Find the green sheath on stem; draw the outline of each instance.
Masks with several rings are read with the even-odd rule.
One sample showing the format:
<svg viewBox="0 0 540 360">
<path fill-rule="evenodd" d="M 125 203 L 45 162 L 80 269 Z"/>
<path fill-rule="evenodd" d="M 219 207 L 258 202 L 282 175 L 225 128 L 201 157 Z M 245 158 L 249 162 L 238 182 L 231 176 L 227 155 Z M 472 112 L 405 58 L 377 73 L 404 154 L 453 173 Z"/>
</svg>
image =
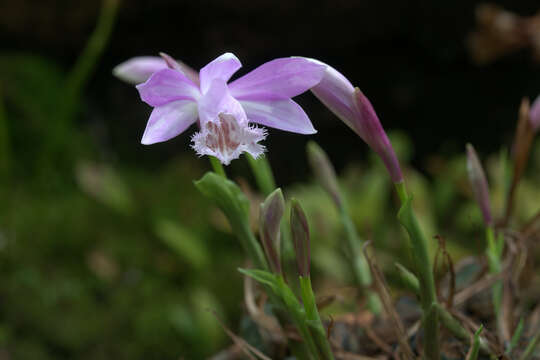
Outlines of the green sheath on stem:
<svg viewBox="0 0 540 360">
<path fill-rule="evenodd" d="M 427 241 L 420 227 L 413 209 L 411 205 L 412 197 L 408 196 L 403 182 L 395 184 L 396 190 L 402 203 L 401 208 L 398 213 L 398 219 L 407 231 L 409 235 L 409 248 L 420 285 L 420 297 L 423 314 L 423 322 L 425 338 L 424 350 L 427 360 L 436 360 L 440 359 L 439 343 L 438 315 L 437 311 L 433 311 L 433 306 L 437 304 L 437 300 L 434 280 L 431 263 L 429 259 L 427 247 Z"/>
<path fill-rule="evenodd" d="M 237 185 L 233 182 L 223 177 L 212 172 L 207 172 L 200 180 L 195 181 L 195 185 L 201 193 L 216 203 L 217 206 L 223 211 L 229 222 L 234 233 L 257 268 L 268 270 L 268 265 L 261 247 L 250 228 L 249 217 L 249 201 Z"/>
<path fill-rule="evenodd" d="M 315 359 L 319 359 L 320 357 L 318 347 L 313 335 L 308 324 L 307 312 L 303 311 L 302 306 L 290 288 L 286 284 L 282 276 L 279 276 L 278 281 L 278 294 L 282 299 L 288 312 L 300 333 L 307 347 L 310 351 Z"/>
<path fill-rule="evenodd" d="M 305 277 L 299 276 L 302 298 L 307 318 L 315 340 L 317 345 L 320 350 L 324 360 L 333 360 L 334 358 L 329 342 L 327 338 L 325 329 L 322 323 L 317 307 L 314 293 L 312 289 L 310 277 L 308 276 Z"/>
</svg>

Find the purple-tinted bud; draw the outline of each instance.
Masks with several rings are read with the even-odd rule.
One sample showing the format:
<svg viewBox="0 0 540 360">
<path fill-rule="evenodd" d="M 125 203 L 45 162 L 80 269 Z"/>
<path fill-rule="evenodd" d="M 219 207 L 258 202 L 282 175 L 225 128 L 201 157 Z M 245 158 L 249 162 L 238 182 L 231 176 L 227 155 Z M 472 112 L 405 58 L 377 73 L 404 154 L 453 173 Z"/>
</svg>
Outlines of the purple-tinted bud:
<svg viewBox="0 0 540 360">
<path fill-rule="evenodd" d="M 171 69 L 176 70 L 181 72 L 184 74 L 197 85 L 199 84 L 199 73 L 184 63 L 178 60 L 174 59 L 170 56 L 163 52 L 159 52 L 160 56 L 164 59 L 167 65 Z"/>
<path fill-rule="evenodd" d="M 137 85 L 143 83 L 148 80 L 153 73 L 163 69 L 170 68 L 181 72 L 191 79 L 195 84 L 199 84 L 199 79 L 198 72 L 180 61 L 176 60 L 164 53 L 160 53 L 160 57 L 150 56 L 142 56 L 132 58 L 116 66 L 113 70 L 113 75 L 121 80 L 130 84 Z"/>
<path fill-rule="evenodd" d="M 279 251 L 280 247 L 280 223 L 284 213 L 285 203 L 281 189 L 278 188 L 267 197 L 260 207 L 259 225 L 259 229 L 261 240 L 264 250 L 272 271 L 277 274 L 281 274 L 281 264 Z"/>
<path fill-rule="evenodd" d="M 403 181 L 403 177 L 398 160 L 387 136 L 370 102 L 359 89 L 354 87 L 343 75 L 333 68 L 319 61 L 311 60 L 327 66 L 323 79 L 315 86 L 311 90 L 315 96 L 339 118 L 362 138 L 382 159 L 387 168 L 394 183 L 399 183 Z"/>
<path fill-rule="evenodd" d="M 467 144 L 466 147 L 468 175 L 475 198 L 481 210 L 485 224 L 488 226 L 492 225 L 492 219 L 488 183 L 481 164 L 475 151 L 471 144 Z"/>
<path fill-rule="evenodd" d="M 163 52 L 160 52 L 159 54 L 160 56 L 165 62 L 168 68 L 182 72 L 182 69 L 180 65 L 177 61 L 167 54 Z"/>
<path fill-rule="evenodd" d="M 296 257 L 299 276 L 306 277 L 310 275 L 310 238 L 308 222 L 304 213 L 299 203 L 295 198 L 291 202 L 291 211 L 290 220 L 291 230 Z"/>
<path fill-rule="evenodd" d="M 532 105 L 530 109 L 529 116 L 530 123 L 533 129 L 533 131 L 538 131 L 540 127 L 540 94 L 535 100 Z"/>
<path fill-rule="evenodd" d="M 116 66 L 113 70 L 113 75 L 121 80 L 134 85 L 145 82 L 152 74 L 167 67 L 165 60 L 159 57 L 145 56 L 141 56 L 132 58 Z"/>
<path fill-rule="evenodd" d="M 391 178 L 394 183 L 402 183 L 403 177 L 398 159 L 390 142 L 368 98 L 361 92 L 359 88 L 355 88 L 354 99 L 359 115 L 357 119 L 353 124 L 358 134 L 362 134 L 365 141 L 381 158 L 388 170 Z"/>
</svg>

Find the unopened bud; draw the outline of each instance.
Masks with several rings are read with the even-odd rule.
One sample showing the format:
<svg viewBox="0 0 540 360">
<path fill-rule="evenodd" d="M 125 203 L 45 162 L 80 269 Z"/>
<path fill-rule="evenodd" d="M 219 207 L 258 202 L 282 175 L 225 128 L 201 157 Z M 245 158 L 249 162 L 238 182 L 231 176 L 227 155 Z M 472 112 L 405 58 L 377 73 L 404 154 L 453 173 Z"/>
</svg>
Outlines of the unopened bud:
<svg viewBox="0 0 540 360">
<path fill-rule="evenodd" d="M 272 271 L 275 273 L 281 273 L 281 264 L 279 251 L 280 247 L 280 223 L 284 213 L 285 203 L 281 189 L 278 188 L 269 195 L 260 207 L 259 226 L 259 230 L 262 244 Z"/>
<path fill-rule="evenodd" d="M 308 160 L 313 171 L 317 179 L 325 190 L 332 198 L 338 208 L 342 208 L 343 204 L 336 175 L 334 168 L 327 155 L 319 145 L 313 141 L 310 141 L 307 146 L 307 150 Z"/>
<path fill-rule="evenodd" d="M 293 199 L 291 203 L 291 211 L 290 220 L 291 230 L 296 256 L 298 271 L 299 275 L 303 277 L 309 276 L 310 272 L 310 236 L 308 223 L 305 214 L 297 200 Z"/>
<path fill-rule="evenodd" d="M 315 59 L 309 59 L 312 61 L 326 66 L 325 74 L 319 83 L 311 89 L 314 95 L 340 119 L 354 131 L 380 156 L 388 170 L 392 180 L 395 184 L 403 182 L 403 178 L 399 163 L 391 144 L 387 136 L 373 107 L 367 98 L 359 89 L 354 87 L 347 78 L 335 69 Z"/>
<path fill-rule="evenodd" d="M 489 188 L 486 177 L 481 164 L 474 148 L 471 144 L 466 144 L 467 162 L 467 167 L 469 179 L 476 200 L 481 210 L 485 224 L 488 225 L 492 225 L 492 219 L 490 201 L 489 192 Z"/>
</svg>

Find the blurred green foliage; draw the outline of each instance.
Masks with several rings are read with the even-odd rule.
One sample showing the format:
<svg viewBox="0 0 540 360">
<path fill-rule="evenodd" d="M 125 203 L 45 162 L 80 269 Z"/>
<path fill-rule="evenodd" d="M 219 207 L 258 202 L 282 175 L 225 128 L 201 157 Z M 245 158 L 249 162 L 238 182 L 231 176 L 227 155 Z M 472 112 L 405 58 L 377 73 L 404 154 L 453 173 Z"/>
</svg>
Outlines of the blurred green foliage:
<svg viewBox="0 0 540 360">
<path fill-rule="evenodd" d="M 229 342 L 209 309 L 214 310 L 233 328 L 253 329 L 242 315 L 242 277 L 235 269 L 245 263 L 242 249 L 231 233 L 221 213 L 198 193 L 192 181 L 202 176 L 206 163 L 191 154 L 173 159 L 164 166 L 151 172 L 122 165 L 121 161 L 104 160 L 95 142 L 77 120 L 85 102 L 83 87 L 91 75 L 92 64 L 85 63 L 84 59 L 96 61 L 101 50 L 94 48 L 95 54 L 88 54 L 68 72 L 46 58 L 26 54 L 0 54 L 0 277 L 0 347 L 14 359 L 177 359 L 180 355 L 190 360 L 209 356 Z M 450 253 L 457 258 L 483 252 L 483 229 L 480 213 L 473 202 L 466 177 L 464 153 L 447 158 L 435 155 L 428 159 L 427 174 L 406 168 L 409 188 L 427 234 L 445 236 Z M 340 174 L 341 184 L 354 221 L 362 237 L 373 241 L 381 266 L 392 274 L 396 259 L 405 264 L 409 259 L 402 259 L 403 234 L 395 217 L 396 200 L 383 165 L 373 155 L 366 164 L 352 164 Z M 316 286 L 331 288 L 350 285 L 352 281 L 341 252 L 343 230 L 331 200 L 312 178 L 284 189 L 287 198 L 294 196 L 300 200 L 311 222 L 314 279 L 322 279 Z M 529 171 L 518 192 L 518 219 L 526 219 L 537 211 L 540 198 L 540 145 L 537 141 Z M 490 180 L 495 210 L 500 212 L 505 188 L 504 156 L 497 154 L 484 159 Z M 404 133 L 392 133 L 391 139 L 404 164 L 413 156 L 414 146 Z M 106 41 L 107 34 L 103 27 L 111 26 L 112 20 L 96 30 Z M 252 210 L 258 209 L 257 198 L 250 193 Z M 114 16 L 110 9 L 105 9 L 105 16 Z M 437 250 L 434 238 L 430 250 Z M 331 158 L 333 149 L 326 149 Z"/>
</svg>

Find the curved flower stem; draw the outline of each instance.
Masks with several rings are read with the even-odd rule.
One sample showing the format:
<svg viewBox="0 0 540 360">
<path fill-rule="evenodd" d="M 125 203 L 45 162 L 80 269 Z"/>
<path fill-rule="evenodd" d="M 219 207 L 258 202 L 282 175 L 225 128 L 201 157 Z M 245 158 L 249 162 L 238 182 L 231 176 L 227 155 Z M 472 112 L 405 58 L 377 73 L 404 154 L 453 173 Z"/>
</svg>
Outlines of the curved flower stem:
<svg viewBox="0 0 540 360">
<path fill-rule="evenodd" d="M 210 162 L 215 173 L 225 178 L 227 178 L 225 170 L 223 166 L 219 160 L 216 157 L 212 156 L 208 156 Z"/>
<path fill-rule="evenodd" d="M 299 276 L 302 298 L 306 313 L 307 321 L 308 321 L 316 342 L 320 350 L 324 360 L 333 360 L 334 358 L 330 344 L 327 338 L 325 329 L 322 323 L 317 307 L 314 293 L 313 292 L 310 278 L 309 275 L 305 277 Z"/>
<path fill-rule="evenodd" d="M 404 183 L 395 183 L 396 190 L 401 201 L 402 205 L 398 213 L 398 218 L 409 234 L 409 249 L 415 268 L 416 274 L 420 283 L 420 297 L 423 314 L 423 322 L 425 338 L 424 351 L 426 359 L 431 360 L 437 360 L 440 358 L 439 343 L 438 313 L 433 311 L 433 306 L 437 306 L 437 301 L 434 278 L 427 248 L 427 240 L 419 225 L 416 215 L 411 206 L 412 197 L 408 195 Z"/>
</svg>

